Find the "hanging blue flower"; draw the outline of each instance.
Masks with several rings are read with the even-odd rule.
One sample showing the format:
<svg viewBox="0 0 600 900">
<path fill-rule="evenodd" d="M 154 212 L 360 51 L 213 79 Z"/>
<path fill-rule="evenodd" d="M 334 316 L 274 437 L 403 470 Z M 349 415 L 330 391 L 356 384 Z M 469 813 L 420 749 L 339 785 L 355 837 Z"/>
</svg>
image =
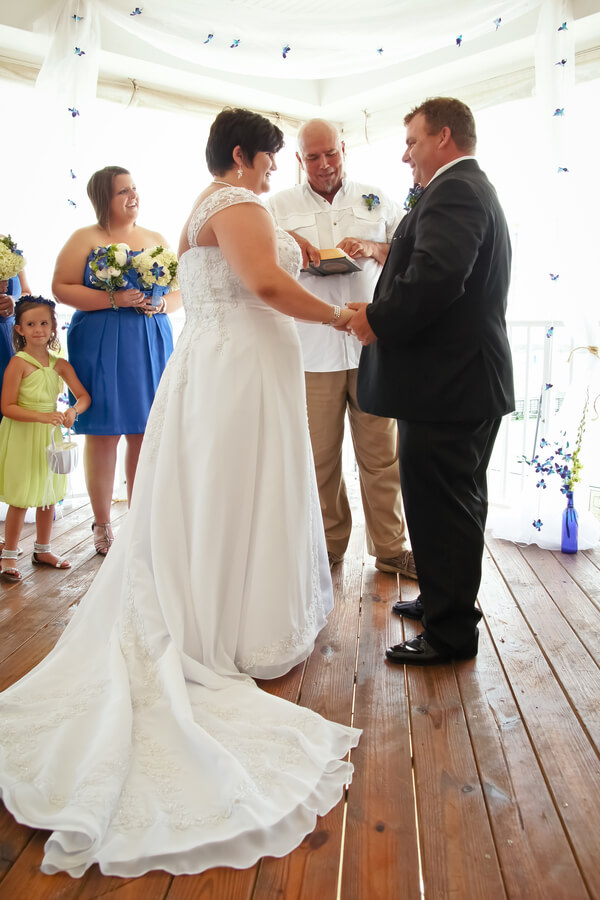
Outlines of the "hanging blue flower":
<svg viewBox="0 0 600 900">
<path fill-rule="evenodd" d="M 82 21 L 84 17 L 73 14 L 71 17 L 75 22 L 77 24 L 81 21 Z"/>
<path fill-rule="evenodd" d="M 538 518 L 532 522 L 533 527 L 540 531 L 542 526 L 543 526 L 543 522 Z"/>
<path fill-rule="evenodd" d="M 567 28 L 567 23 L 565 22 L 563 22 L 557 30 L 559 31 L 557 32 L 569 30 Z"/>
<path fill-rule="evenodd" d="M 231 45 L 230 44 L 230 49 L 236 48 L 238 47 L 240 43 L 240 39 L 234 39 Z"/>
<path fill-rule="evenodd" d="M 460 47 L 462 43 L 463 38 L 462 34 L 456 37 L 456 41 L 455 41 L 457 46 Z"/>
<path fill-rule="evenodd" d="M 497 17 L 499 18 L 494 19 L 494 23 L 496 31 L 499 29 L 500 25 L 502 20 L 501 17 Z"/>
<path fill-rule="evenodd" d="M 207 44 L 213 39 L 214 35 L 215 34 L 209 33 L 206 40 L 205 39 L 204 44 Z"/>
<path fill-rule="evenodd" d="M 75 180 L 76 176 L 72 169 L 70 169 L 70 175 L 73 180 L 74 178 Z"/>
<path fill-rule="evenodd" d="M 546 337 L 549 338 L 550 338 L 553 336 L 554 332 L 554 326 L 550 326 L 547 331 L 546 333 Z"/>
<path fill-rule="evenodd" d="M 559 166 L 557 170 L 559 174 L 560 173 L 568 173 L 569 171 L 569 169 L 568 168 Z"/>
<path fill-rule="evenodd" d="M 552 281 L 554 281 L 558 280 L 559 276 L 559 274 L 548 273 Z"/>
<path fill-rule="evenodd" d="M 143 8 L 136 7 L 130 14 L 130 16 L 134 16 L 141 15 L 143 11 Z"/>
<path fill-rule="evenodd" d="M 382 55 L 384 51 L 383 48 L 378 48 L 376 52 L 380 55 Z"/>
<path fill-rule="evenodd" d="M 547 485 L 544 479 L 542 478 L 537 482 L 536 487 L 538 488 L 547 489 Z"/>
<path fill-rule="evenodd" d="M 287 44 L 283 46 L 282 51 L 282 56 L 285 60 L 286 59 L 289 52 L 290 52 L 291 48 L 291 47 Z"/>
<path fill-rule="evenodd" d="M 563 58 L 555 64 L 555 65 L 563 67 L 566 65 L 567 61 L 567 59 L 565 58 Z"/>
<path fill-rule="evenodd" d="M 74 53 L 78 56 L 80 57 L 84 55 L 85 55 L 85 51 L 78 47 L 75 47 L 74 49 Z"/>
<path fill-rule="evenodd" d="M 553 114 L 553 117 L 560 117 L 564 116 L 564 108 L 556 108 Z"/>
<path fill-rule="evenodd" d="M 70 199 L 67 200 L 69 201 L 67 201 L 70 206 L 76 208 L 77 205 L 76 202 L 75 202 Z"/>
<path fill-rule="evenodd" d="M 549 442 L 544 438 L 541 438 L 540 442 L 539 443 L 540 448 L 543 448 L 549 446 Z"/>
<path fill-rule="evenodd" d="M 74 108 L 68 108 L 68 110 L 71 114 L 73 118 L 74 118 L 80 115 L 80 114 L 79 110 L 73 107 Z"/>
<path fill-rule="evenodd" d="M 546 383 L 545 386 L 545 391 L 546 391 L 550 390 L 553 386 L 554 385 L 550 383 Z"/>
</svg>

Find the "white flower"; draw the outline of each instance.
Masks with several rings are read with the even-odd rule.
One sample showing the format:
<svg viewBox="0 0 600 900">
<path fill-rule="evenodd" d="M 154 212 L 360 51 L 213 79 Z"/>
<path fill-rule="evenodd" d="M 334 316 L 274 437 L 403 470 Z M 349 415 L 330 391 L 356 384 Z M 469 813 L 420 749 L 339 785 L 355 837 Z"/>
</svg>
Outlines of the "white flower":
<svg viewBox="0 0 600 900">
<path fill-rule="evenodd" d="M 95 275 L 99 280 L 106 281 L 110 278 L 110 272 L 108 268 L 100 269 L 95 271 Z"/>
<path fill-rule="evenodd" d="M 126 244 L 117 244 L 115 248 L 114 256 L 114 260 L 116 265 L 122 268 L 126 265 L 129 248 Z"/>
</svg>

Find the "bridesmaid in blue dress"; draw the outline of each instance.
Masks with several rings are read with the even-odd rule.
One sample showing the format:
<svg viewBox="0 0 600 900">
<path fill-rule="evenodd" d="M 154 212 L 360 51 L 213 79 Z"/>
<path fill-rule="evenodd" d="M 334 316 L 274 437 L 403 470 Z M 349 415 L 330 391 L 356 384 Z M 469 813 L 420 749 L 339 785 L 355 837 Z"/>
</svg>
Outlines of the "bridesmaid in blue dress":
<svg viewBox="0 0 600 900">
<path fill-rule="evenodd" d="M 86 187 L 98 220 L 96 224 L 77 230 L 67 242 L 57 259 L 52 288 L 59 301 L 75 308 L 67 334 L 68 357 L 93 400 L 89 409 L 79 417 L 73 428 L 77 434 L 85 434 L 84 465 L 87 488 L 95 520 L 92 526 L 96 551 L 105 556 L 113 540 L 110 513 L 119 439 L 124 434 L 127 444 L 125 462 L 128 498 L 130 502 L 139 454 L 147 419 L 161 375 L 173 348 L 172 328 L 167 313 L 181 306 L 180 291 L 167 294 L 158 307 L 152 305 L 150 296 L 139 289 L 134 275 L 123 288 L 111 293 L 92 283 L 90 264 L 93 252 L 114 243 L 126 243 L 135 254 L 157 245 L 168 246 L 162 234 L 137 226 L 139 197 L 130 173 L 121 167 L 110 166 L 94 173 Z"/>
<path fill-rule="evenodd" d="M 2 384 L 5 369 L 14 353 L 12 338 L 14 322 L 14 304 L 22 294 L 27 294 L 31 293 L 24 270 L 19 275 L 4 281 L 0 281 L 0 389 Z"/>
</svg>

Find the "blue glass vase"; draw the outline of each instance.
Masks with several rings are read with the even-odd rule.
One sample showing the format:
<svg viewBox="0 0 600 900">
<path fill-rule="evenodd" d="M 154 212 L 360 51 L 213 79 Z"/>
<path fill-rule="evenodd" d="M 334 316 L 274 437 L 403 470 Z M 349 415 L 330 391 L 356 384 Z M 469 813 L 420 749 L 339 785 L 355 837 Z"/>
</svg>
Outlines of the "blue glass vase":
<svg viewBox="0 0 600 900">
<path fill-rule="evenodd" d="M 565 495 L 567 499 L 567 505 L 562 515 L 561 552 L 571 554 L 578 552 L 578 515 L 573 505 L 573 491 L 567 491 Z"/>
</svg>

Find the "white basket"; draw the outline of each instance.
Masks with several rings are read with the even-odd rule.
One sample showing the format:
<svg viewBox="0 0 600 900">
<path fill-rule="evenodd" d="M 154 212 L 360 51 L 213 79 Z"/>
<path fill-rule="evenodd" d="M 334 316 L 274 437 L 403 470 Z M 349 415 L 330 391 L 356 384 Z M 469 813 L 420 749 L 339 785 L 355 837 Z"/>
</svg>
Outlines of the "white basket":
<svg viewBox="0 0 600 900">
<path fill-rule="evenodd" d="M 46 449 L 49 469 L 56 474 L 66 475 L 74 471 L 78 462 L 78 445 L 70 440 L 71 433 L 69 428 L 66 436 L 67 440 L 59 444 L 55 444 L 54 432 L 53 428 L 51 435 L 51 443 Z"/>
</svg>

